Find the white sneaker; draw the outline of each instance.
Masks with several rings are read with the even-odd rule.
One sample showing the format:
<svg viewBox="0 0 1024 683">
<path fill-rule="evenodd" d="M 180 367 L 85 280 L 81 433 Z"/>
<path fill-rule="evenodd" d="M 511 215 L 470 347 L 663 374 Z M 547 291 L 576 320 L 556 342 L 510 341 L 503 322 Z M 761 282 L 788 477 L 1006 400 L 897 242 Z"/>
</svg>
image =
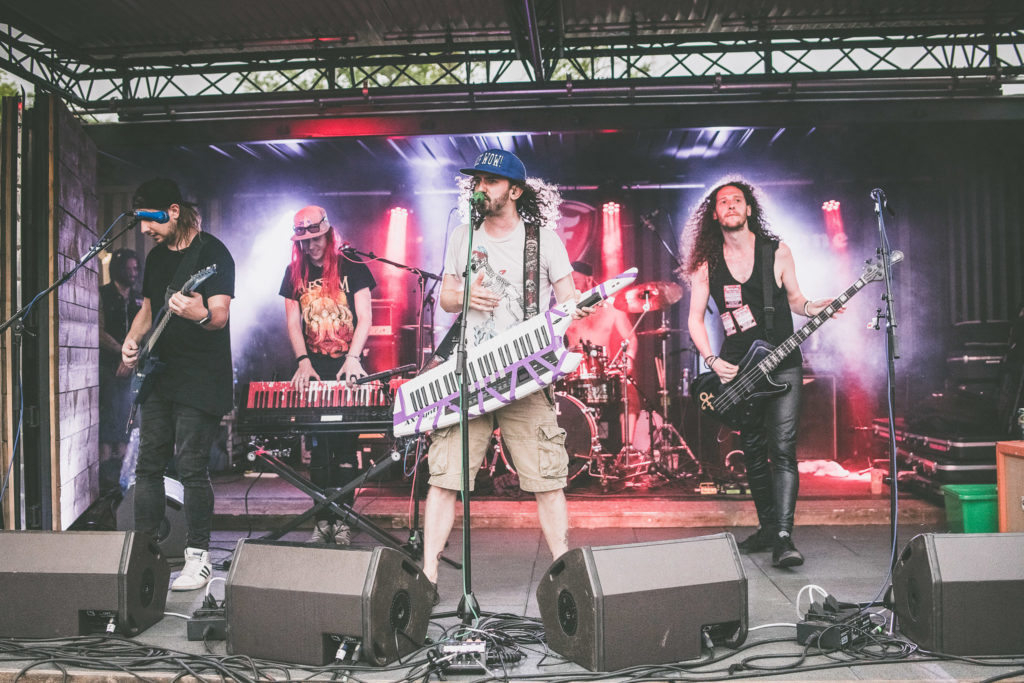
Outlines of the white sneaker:
<svg viewBox="0 0 1024 683">
<path fill-rule="evenodd" d="M 213 574 L 208 551 L 195 548 L 186 548 L 184 553 L 185 559 L 185 564 L 180 574 L 171 584 L 171 591 L 197 590 L 206 586 Z"/>
<path fill-rule="evenodd" d="M 334 527 L 333 539 L 335 544 L 341 546 L 349 546 L 351 538 L 351 531 L 349 526 L 341 522 L 335 522 Z"/>
<path fill-rule="evenodd" d="M 335 531 L 332 522 L 328 520 L 320 520 L 316 522 L 311 535 L 306 543 L 322 545 L 333 543 Z"/>
</svg>

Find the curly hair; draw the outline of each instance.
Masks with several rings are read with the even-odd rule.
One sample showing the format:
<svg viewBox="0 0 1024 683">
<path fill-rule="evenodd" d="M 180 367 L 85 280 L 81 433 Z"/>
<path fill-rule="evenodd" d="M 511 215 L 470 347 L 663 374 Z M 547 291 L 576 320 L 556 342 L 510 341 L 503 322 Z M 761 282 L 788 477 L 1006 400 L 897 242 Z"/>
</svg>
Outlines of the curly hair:
<svg viewBox="0 0 1024 683">
<path fill-rule="evenodd" d="M 707 262 L 709 274 L 717 264 L 724 242 L 721 226 L 715 217 L 715 207 L 717 195 L 722 188 L 729 186 L 736 187 L 742 191 L 751 212 L 748 221 L 748 227 L 755 235 L 773 240 L 779 239 L 770 229 L 770 225 L 762 210 L 762 202 L 759 197 L 760 193 L 749 183 L 739 179 L 730 179 L 715 186 L 703 199 L 693 212 L 685 227 L 682 238 L 684 258 L 685 274 L 690 276 L 697 271 L 701 264 Z"/>
<path fill-rule="evenodd" d="M 562 199 L 556 185 L 549 184 L 540 178 L 528 177 L 525 182 L 510 181 L 511 184 L 521 188 L 523 192 L 516 202 L 516 208 L 521 218 L 526 222 L 536 223 L 544 228 L 555 230 L 561 216 L 560 211 Z M 473 192 L 473 176 L 460 175 L 455 177 L 459 195 L 460 214 L 465 221 L 469 219 L 469 199 Z"/>
</svg>

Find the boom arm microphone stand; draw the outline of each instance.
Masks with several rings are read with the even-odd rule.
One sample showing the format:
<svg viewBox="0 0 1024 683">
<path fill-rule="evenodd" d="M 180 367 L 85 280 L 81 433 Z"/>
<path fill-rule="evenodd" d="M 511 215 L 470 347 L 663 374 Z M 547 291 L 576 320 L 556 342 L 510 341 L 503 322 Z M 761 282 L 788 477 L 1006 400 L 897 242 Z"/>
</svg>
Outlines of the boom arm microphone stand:
<svg viewBox="0 0 1024 683">
<path fill-rule="evenodd" d="M 107 237 L 113 225 L 103 235 L 76 264 L 74 268 L 64 274 L 45 289 L 36 294 L 31 301 L 16 312 L 7 320 L 0 325 L 0 334 L 13 325 L 15 329 L 15 334 L 21 334 L 23 326 L 23 319 L 35 303 L 71 279 L 81 268 L 122 235 L 135 227 L 140 219 L 134 218 L 128 225 L 112 237 Z M 123 213 L 115 221 L 128 214 Z"/>
<path fill-rule="evenodd" d="M 417 276 L 419 306 L 417 311 L 416 355 L 414 365 L 397 368 L 395 374 L 418 368 L 421 362 L 420 354 L 423 347 L 424 328 L 423 317 L 428 297 L 436 284 L 441 282 L 442 278 L 431 272 L 379 256 L 372 252 L 364 252 L 346 244 L 342 250 L 413 273 Z M 417 487 L 416 481 L 421 454 L 423 450 L 423 438 L 417 440 L 414 458 L 412 494 L 412 516 L 410 522 L 409 537 L 405 547 L 417 555 L 422 554 L 422 530 L 420 526 L 419 501 L 416 491 Z M 460 564 L 442 556 L 441 560 L 459 569 Z M 430 290 L 425 289 L 428 281 L 434 282 Z M 376 377 L 386 376 L 390 373 L 377 373 Z M 367 377 L 362 381 L 369 381 Z"/>
<path fill-rule="evenodd" d="M 885 308 L 878 308 L 872 325 L 877 331 L 880 319 L 884 319 L 886 328 L 886 342 L 889 434 L 890 500 L 890 510 L 891 570 L 895 567 L 898 523 L 898 479 L 895 416 L 895 361 L 899 356 L 898 345 L 895 331 L 897 326 L 894 305 L 894 293 L 891 276 L 891 251 L 885 226 L 884 215 L 886 211 L 894 215 L 888 205 L 884 191 L 879 188 L 871 190 L 871 196 L 875 203 L 875 210 L 879 231 L 879 245 L 877 252 L 882 264 L 885 289 L 883 296 Z"/>
<path fill-rule="evenodd" d="M 81 268 L 122 235 L 135 227 L 139 223 L 139 218 L 134 218 L 121 230 L 112 237 L 108 237 L 115 224 L 129 213 L 123 213 L 115 219 L 104 233 L 97 241 L 80 259 L 73 268 L 34 296 L 31 300 L 0 325 L 0 334 L 12 327 L 13 345 L 11 358 L 15 370 L 17 391 L 21 393 L 23 368 L 21 357 L 22 335 L 26 333 L 25 321 L 33 306 L 47 295 L 71 279 Z M 19 439 L 15 437 L 10 456 L 10 465 L 6 474 L 0 471 L 0 499 L 2 499 L 18 453 Z M 20 435 L 24 414 L 24 408 L 17 410 L 17 431 Z M 20 512 L 16 511 L 13 519 L 17 520 Z M 14 400 L 14 405 L 18 406 L 18 401 Z"/>
</svg>

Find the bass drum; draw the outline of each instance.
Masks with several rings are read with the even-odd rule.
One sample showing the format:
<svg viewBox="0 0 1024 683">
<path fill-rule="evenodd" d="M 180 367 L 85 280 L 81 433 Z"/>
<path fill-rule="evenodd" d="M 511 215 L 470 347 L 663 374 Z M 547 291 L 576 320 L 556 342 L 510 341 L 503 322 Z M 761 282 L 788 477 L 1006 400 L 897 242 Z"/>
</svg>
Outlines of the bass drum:
<svg viewBox="0 0 1024 683">
<path fill-rule="evenodd" d="M 595 453 L 595 444 L 599 443 L 597 439 L 597 426 L 590 409 L 573 396 L 558 392 L 556 396 L 556 415 L 558 425 L 566 431 L 565 447 L 569 457 L 569 470 L 568 481 L 572 481 L 585 471 Z M 510 473 L 515 474 L 514 463 L 498 428 L 492 437 L 493 454 L 489 452 L 484 464 L 485 468 L 490 462 L 492 470 L 499 463 Z"/>
</svg>

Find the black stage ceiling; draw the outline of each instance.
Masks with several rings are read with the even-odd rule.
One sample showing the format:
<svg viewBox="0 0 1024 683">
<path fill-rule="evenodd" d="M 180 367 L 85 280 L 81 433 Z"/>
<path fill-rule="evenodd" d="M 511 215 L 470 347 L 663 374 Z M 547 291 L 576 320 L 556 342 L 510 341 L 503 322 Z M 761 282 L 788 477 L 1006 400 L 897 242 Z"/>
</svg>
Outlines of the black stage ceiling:
<svg viewBox="0 0 1024 683">
<path fill-rule="evenodd" d="M 380 116 L 460 113 L 459 130 L 562 130 L 581 123 L 556 116 L 544 126 L 542 116 L 513 125 L 522 112 L 629 105 L 674 106 L 684 102 L 724 104 L 824 102 L 964 100 L 992 104 L 1024 75 L 1024 12 L 1015 0 L 909 2 L 789 0 L 630 0 L 514 0 L 486 3 L 449 0 L 406 2 L 312 0 L 291 4 L 261 0 L 71 3 L 54 0 L 1 0 L 0 5 L 0 66 L 60 95 L 79 113 L 115 114 L 123 121 L 274 117 L 378 118 L 376 134 L 396 134 L 396 127 Z M 440 133 L 457 125 L 434 121 L 434 130 L 405 130 L 405 134 Z M 640 125 L 667 127 L 708 124 L 644 120 Z"/>
</svg>

